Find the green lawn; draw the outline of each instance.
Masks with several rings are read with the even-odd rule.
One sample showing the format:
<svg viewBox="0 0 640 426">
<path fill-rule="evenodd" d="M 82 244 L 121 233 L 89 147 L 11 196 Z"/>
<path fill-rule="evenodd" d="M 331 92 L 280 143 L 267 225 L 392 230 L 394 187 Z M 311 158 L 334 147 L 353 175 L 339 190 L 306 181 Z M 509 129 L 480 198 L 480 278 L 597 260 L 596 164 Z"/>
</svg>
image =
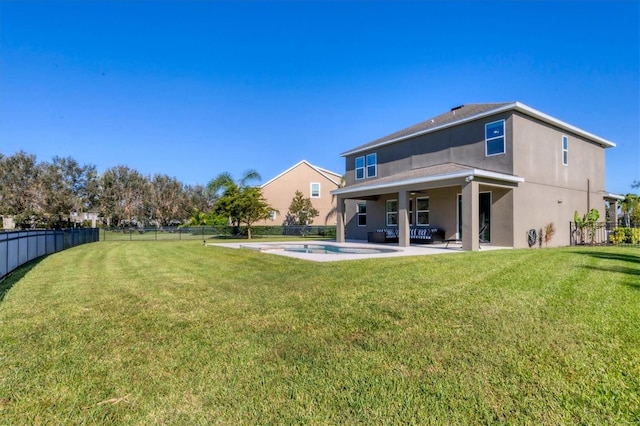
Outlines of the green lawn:
<svg viewBox="0 0 640 426">
<path fill-rule="evenodd" d="M 0 285 L 0 424 L 502 424 L 637 424 L 640 420 L 640 251 L 636 248 L 575 248 L 502 251 L 326 263 L 314 263 L 252 251 L 203 246 L 199 241 L 165 241 L 157 242 L 100 242 L 63 251 L 22 268 Z"/>
</svg>

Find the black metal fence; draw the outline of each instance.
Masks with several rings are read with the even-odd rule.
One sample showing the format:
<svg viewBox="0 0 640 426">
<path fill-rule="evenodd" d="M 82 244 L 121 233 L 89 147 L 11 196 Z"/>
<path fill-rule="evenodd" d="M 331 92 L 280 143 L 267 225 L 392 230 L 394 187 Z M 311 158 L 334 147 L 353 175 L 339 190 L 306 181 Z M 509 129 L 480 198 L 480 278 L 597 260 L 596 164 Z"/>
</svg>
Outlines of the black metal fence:
<svg viewBox="0 0 640 426">
<path fill-rule="evenodd" d="M 610 245 L 631 246 L 640 247 L 640 224 L 633 224 L 628 227 L 622 227 L 617 224 L 604 222 L 582 223 L 570 222 L 570 246 L 585 245 Z"/>
<path fill-rule="evenodd" d="M 27 230 L 0 232 L 0 280 L 4 279 L 7 275 L 22 265 L 34 259 L 79 245 L 92 242 L 99 241 L 99 230 L 96 228 L 76 228 L 74 229 L 46 230 Z"/>
<path fill-rule="evenodd" d="M 237 228 L 230 226 L 204 226 L 200 227 L 186 227 L 140 228 L 136 227 L 128 228 L 103 228 L 101 232 L 103 241 L 131 241 L 154 240 L 201 240 L 243 238 L 247 236 L 246 228 Z M 252 227 L 251 233 L 253 238 L 284 236 L 299 237 L 318 237 L 335 238 L 336 232 L 336 226 L 260 226 Z"/>
</svg>

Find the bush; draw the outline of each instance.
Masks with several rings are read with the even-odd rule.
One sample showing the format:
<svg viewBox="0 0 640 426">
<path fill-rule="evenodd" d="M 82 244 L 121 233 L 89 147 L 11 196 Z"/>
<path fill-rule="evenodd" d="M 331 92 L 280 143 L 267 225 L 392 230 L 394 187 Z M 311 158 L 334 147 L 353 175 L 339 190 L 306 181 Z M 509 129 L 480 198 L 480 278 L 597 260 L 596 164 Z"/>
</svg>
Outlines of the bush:
<svg viewBox="0 0 640 426">
<path fill-rule="evenodd" d="M 609 241 L 613 244 L 630 244 L 635 245 L 640 244 L 640 228 L 623 228 L 619 227 L 612 232 L 609 237 Z"/>
<path fill-rule="evenodd" d="M 609 240 L 611 243 L 616 245 L 624 243 L 626 239 L 625 230 L 625 228 L 616 228 L 609 236 Z"/>
</svg>

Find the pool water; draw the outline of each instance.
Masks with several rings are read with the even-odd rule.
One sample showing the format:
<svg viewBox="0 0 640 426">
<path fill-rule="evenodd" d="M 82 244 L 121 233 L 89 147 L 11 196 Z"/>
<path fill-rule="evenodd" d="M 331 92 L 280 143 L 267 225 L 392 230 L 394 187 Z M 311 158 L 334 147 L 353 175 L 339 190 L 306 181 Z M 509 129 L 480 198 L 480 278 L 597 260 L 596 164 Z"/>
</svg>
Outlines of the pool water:
<svg viewBox="0 0 640 426">
<path fill-rule="evenodd" d="M 332 245 L 318 244 L 306 244 L 302 245 L 288 245 L 284 247 L 285 251 L 302 253 L 325 254 L 371 254 L 390 253 L 398 250 L 385 248 L 371 248 L 349 247 L 345 247 Z"/>
</svg>

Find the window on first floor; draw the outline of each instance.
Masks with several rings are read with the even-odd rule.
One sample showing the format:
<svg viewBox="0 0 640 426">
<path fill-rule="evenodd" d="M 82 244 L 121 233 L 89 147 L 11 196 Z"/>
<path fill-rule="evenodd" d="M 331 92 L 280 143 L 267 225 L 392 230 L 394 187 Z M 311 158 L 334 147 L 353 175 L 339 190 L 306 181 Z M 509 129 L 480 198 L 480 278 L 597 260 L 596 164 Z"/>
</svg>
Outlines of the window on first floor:
<svg viewBox="0 0 640 426">
<path fill-rule="evenodd" d="M 366 226 L 367 222 L 366 205 L 365 201 L 362 203 L 357 203 L 357 220 L 358 226 Z"/>
<path fill-rule="evenodd" d="M 273 210 L 270 213 L 270 219 L 272 220 L 276 220 L 277 215 L 277 211 Z"/>
<path fill-rule="evenodd" d="M 496 155 L 505 153 L 505 119 L 485 124 L 485 152 L 486 156 Z"/>
<path fill-rule="evenodd" d="M 429 225 L 429 197 L 416 198 L 416 222 L 418 226 L 422 226 Z"/>
<path fill-rule="evenodd" d="M 414 219 L 413 210 L 414 201 L 412 197 L 410 200 L 409 198 L 409 222 L 410 226 L 414 225 Z"/>
<path fill-rule="evenodd" d="M 310 186 L 310 190 L 311 198 L 320 198 L 320 183 L 311 183 Z"/>
<path fill-rule="evenodd" d="M 562 161 L 563 165 L 568 165 L 568 137 L 563 135 L 562 138 Z"/>
<path fill-rule="evenodd" d="M 386 203 L 386 226 L 398 226 L 398 200 L 388 200 Z"/>
</svg>

